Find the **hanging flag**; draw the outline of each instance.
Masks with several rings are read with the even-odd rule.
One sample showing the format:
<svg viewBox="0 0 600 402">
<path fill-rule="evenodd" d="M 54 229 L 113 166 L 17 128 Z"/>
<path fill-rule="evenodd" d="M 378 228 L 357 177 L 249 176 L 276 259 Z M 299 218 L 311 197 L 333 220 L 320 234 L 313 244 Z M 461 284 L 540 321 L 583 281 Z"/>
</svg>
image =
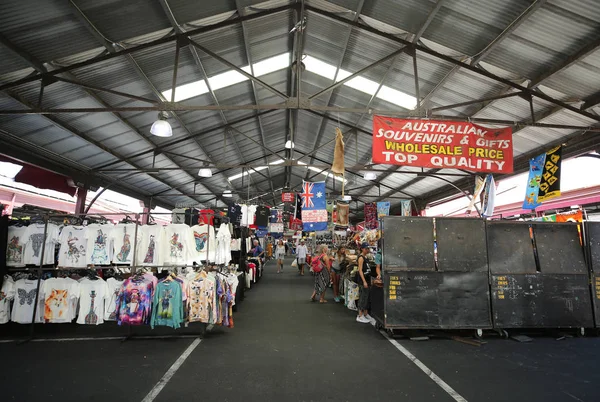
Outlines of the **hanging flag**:
<svg viewBox="0 0 600 402">
<path fill-rule="evenodd" d="M 387 216 L 389 215 L 390 207 L 390 202 L 377 202 L 377 214 L 378 218 L 382 218 L 383 216 Z"/>
<path fill-rule="evenodd" d="M 301 197 L 301 217 L 303 225 L 303 230 L 310 232 L 327 230 L 327 218 L 326 201 L 325 182 L 309 182 L 303 181 Z"/>
<path fill-rule="evenodd" d="M 402 200 L 401 203 L 401 212 L 402 216 L 411 216 L 412 214 L 412 201 L 410 200 Z"/>
<path fill-rule="evenodd" d="M 530 165 L 526 193 L 522 209 L 534 209 L 542 203 L 538 201 L 538 196 L 542 175 L 543 168 L 545 163 L 546 154 L 544 153 L 534 158 L 530 159 L 529 163 Z"/>
<path fill-rule="evenodd" d="M 269 226 L 269 232 L 274 234 L 277 233 L 283 233 L 284 229 L 284 224 L 275 222 L 276 223 L 270 223 Z"/>
<path fill-rule="evenodd" d="M 489 217 L 493 215 L 495 207 L 495 199 L 496 189 L 495 182 L 493 176 L 490 174 L 486 176 L 484 195 L 483 193 L 482 209 L 481 213 L 483 217 Z"/>
<path fill-rule="evenodd" d="M 550 199 L 561 195 L 560 186 L 561 165 L 562 157 L 562 147 L 558 146 L 546 152 L 546 156 L 540 183 L 539 188 L 537 201 L 541 203 Z"/>
<path fill-rule="evenodd" d="M 466 214 L 469 215 L 474 208 L 476 202 L 479 198 L 484 188 L 485 182 L 485 181 L 482 177 L 478 176 L 476 176 L 475 181 L 475 188 L 471 199 L 466 211 Z"/>
<path fill-rule="evenodd" d="M 294 202 L 295 198 L 295 193 L 291 192 L 283 192 L 282 195 L 282 202 Z"/>
<path fill-rule="evenodd" d="M 337 200 L 336 205 L 337 210 L 335 224 L 338 226 L 347 227 L 349 223 L 349 204 L 344 202 L 338 201 Z"/>
</svg>

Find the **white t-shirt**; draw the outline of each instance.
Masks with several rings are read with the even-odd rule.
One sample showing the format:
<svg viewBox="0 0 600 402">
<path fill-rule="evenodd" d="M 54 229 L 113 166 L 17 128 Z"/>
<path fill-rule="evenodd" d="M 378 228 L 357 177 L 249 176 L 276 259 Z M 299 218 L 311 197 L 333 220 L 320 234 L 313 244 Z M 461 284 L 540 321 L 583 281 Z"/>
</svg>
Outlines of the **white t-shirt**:
<svg viewBox="0 0 600 402">
<path fill-rule="evenodd" d="M 85 268 L 87 265 L 87 227 L 79 226 L 65 226 L 62 230 L 59 241 L 61 245 L 60 247 L 58 263 L 60 267 L 66 267 Z"/>
<path fill-rule="evenodd" d="M 217 234 L 217 243 L 215 263 L 218 264 L 227 264 L 232 260 L 231 253 L 231 235 L 229 231 L 228 225 L 222 223 Z"/>
<path fill-rule="evenodd" d="M 24 227 L 8 226 L 8 240 L 7 244 L 6 265 L 14 267 L 21 267 L 25 265 L 24 258 L 24 248 L 26 244 L 25 235 L 28 228 Z"/>
<path fill-rule="evenodd" d="M 0 324 L 4 324 L 8 322 L 10 317 L 10 301 L 14 299 L 15 293 L 15 283 L 11 277 L 5 275 L 1 290 L 0 291 Z"/>
<path fill-rule="evenodd" d="M 256 210 L 258 206 L 252 205 L 248 206 L 246 205 L 242 205 L 241 208 L 242 211 L 241 226 L 249 226 L 254 224 Z"/>
<path fill-rule="evenodd" d="M 79 314 L 77 320 L 78 324 L 98 325 L 104 323 L 105 305 L 105 301 L 109 295 L 109 289 L 106 282 L 104 280 L 100 279 L 93 280 L 88 278 L 84 278 L 79 283 Z"/>
<path fill-rule="evenodd" d="M 54 323 L 69 323 L 75 318 L 76 302 L 80 292 L 80 286 L 78 282 L 69 278 L 51 278 L 44 281 L 42 294 L 44 295 L 44 321 Z"/>
<path fill-rule="evenodd" d="M 197 225 L 190 227 L 193 233 L 195 246 L 194 251 L 195 256 L 194 261 L 198 262 L 204 260 L 214 261 L 215 257 L 216 243 L 215 228 L 210 225 L 204 224 L 202 225 Z"/>
<path fill-rule="evenodd" d="M 140 242 L 138 246 L 137 256 L 138 264 L 146 266 L 154 266 L 159 265 L 160 261 L 161 244 L 165 242 L 164 233 L 164 227 L 159 225 L 145 225 L 138 228 L 138 233 L 141 233 L 140 237 Z"/>
<path fill-rule="evenodd" d="M 112 248 L 111 245 L 110 236 L 113 229 L 112 225 L 91 224 L 87 226 L 87 263 L 95 265 L 109 265 L 111 261 Z"/>
<path fill-rule="evenodd" d="M 24 260 L 25 264 L 30 264 L 39 265 L 42 251 L 44 228 L 44 223 L 33 223 L 28 226 L 24 236 L 26 245 L 24 249 L 25 253 Z M 48 223 L 46 241 L 46 245 L 44 251 L 44 265 L 55 263 L 55 246 L 58 241 L 59 243 L 59 229 L 57 225 Z"/>
<path fill-rule="evenodd" d="M 106 280 L 107 287 L 107 296 L 105 302 L 104 320 L 116 321 L 116 303 L 118 296 L 120 292 L 123 281 L 111 277 Z"/>
<path fill-rule="evenodd" d="M 306 259 L 308 252 L 307 247 L 304 245 L 298 245 L 296 248 L 296 252 L 297 258 L 301 258 Z"/>
<path fill-rule="evenodd" d="M 131 223 L 120 223 L 115 226 L 111 233 L 111 238 L 113 239 L 114 253 L 112 262 L 116 264 L 125 264 L 132 265 L 134 248 L 135 224 Z M 138 229 L 138 241 L 141 234 Z"/>
<path fill-rule="evenodd" d="M 15 294 L 11 316 L 11 321 L 23 324 L 30 324 L 32 319 L 38 280 L 30 280 L 22 279 L 15 282 Z M 38 306 L 36 312 L 36 322 L 43 322 L 42 320 L 44 312 L 44 300 L 42 290 L 45 281 L 41 280 L 40 287 L 40 296 L 38 300 Z"/>
<path fill-rule="evenodd" d="M 184 224 L 170 224 L 165 227 L 165 241 L 163 241 L 163 251 L 161 257 L 162 262 L 167 265 L 171 264 L 186 265 L 188 261 L 193 260 L 195 253 L 195 243 L 192 231 L 190 227 Z"/>
</svg>

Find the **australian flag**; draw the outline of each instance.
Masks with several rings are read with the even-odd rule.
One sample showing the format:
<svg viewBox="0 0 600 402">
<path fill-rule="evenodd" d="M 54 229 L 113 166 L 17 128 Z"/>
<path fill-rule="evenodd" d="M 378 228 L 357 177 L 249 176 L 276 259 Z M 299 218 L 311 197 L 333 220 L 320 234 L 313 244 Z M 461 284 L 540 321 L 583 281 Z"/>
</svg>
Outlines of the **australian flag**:
<svg viewBox="0 0 600 402">
<path fill-rule="evenodd" d="M 327 226 L 326 193 L 325 182 L 317 182 L 315 183 L 303 181 L 301 196 L 301 212 L 302 216 L 303 230 L 309 232 L 327 230 Z"/>
</svg>

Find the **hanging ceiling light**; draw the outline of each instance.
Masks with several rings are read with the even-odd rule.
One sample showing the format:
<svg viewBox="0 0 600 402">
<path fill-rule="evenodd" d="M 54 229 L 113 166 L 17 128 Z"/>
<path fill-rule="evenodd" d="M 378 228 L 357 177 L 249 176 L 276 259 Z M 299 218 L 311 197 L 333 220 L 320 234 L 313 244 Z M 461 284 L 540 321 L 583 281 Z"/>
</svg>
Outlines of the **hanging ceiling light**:
<svg viewBox="0 0 600 402">
<path fill-rule="evenodd" d="M 295 148 L 295 144 L 290 140 L 287 140 L 286 144 L 285 142 L 285 148 L 287 149 L 291 149 Z"/>
<path fill-rule="evenodd" d="M 227 198 L 231 198 L 233 196 L 231 191 L 229 190 L 225 190 L 222 195 L 223 197 Z"/>
<path fill-rule="evenodd" d="M 378 177 L 377 176 L 375 172 L 365 172 L 363 177 L 364 177 L 365 180 L 370 180 L 368 181 L 374 180 Z"/>
<path fill-rule="evenodd" d="M 151 127 L 150 132 L 152 134 L 159 137 L 171 137 L 173 134 L 171 125 L 167 122 L 168 114 L 165 112 L 159 112 L 158 118 Z"/>
<path fill-rule="evenodd" d="M 343 198 L 344 201 L 351 201 L 352 199 L 353 198 L 349 195 L 344 195 Z"/>
<path fill-rule="evenodd" d="M 207 178 L 212 177 L 212 172 L 210 168 L 208 168 L 208 163 L 207 165 L 205 162 L 204 167 L 200 168 L 198 172 L 198 176 L 201 177 Z"/>
</svg>

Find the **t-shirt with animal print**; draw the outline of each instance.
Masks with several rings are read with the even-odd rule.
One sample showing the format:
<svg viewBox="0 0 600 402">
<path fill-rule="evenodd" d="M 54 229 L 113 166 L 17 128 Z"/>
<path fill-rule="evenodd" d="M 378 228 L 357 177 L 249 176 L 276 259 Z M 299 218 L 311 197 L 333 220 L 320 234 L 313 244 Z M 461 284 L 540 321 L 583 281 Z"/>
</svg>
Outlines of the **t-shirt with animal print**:
<svg viewBox="0 0 600 402">
<path fill-rule="evenodd" d="M 58 265 L 62 267 L 66 267 L 83 268 L 87 266 L 87 241 L 88 231 L 86 227 L 80 226 L 65 226 L 62 230 L 60 237 L 60 248 L 58 261 Z"/>
<path fill-rule="evenodd" d="M 15 282 L 15 296 L 11 316 L 11 321 L 23 324 L 30 324 L 32 319 L 37 288 L 38 284 L 37 280 L 20 279 Z M 40 283 L 40 296 L 38 300 L 38 306 L 36 310 L 36 322 L 42 322 L 44 307 L 44 299 L 41 293 L 45 281 L 41 280 Z"/>
<path fill-rule="evenodd" d="M 39 265 L 40 263 L 44 239 L 44 223 L 33 223 L 28 226 L 24 236 L 24 241 L 25 245 L 24 252 L 24 264 L 30 264 Z M 59 229 L 57 225 L 48 223 L 46 238 L 46 244 L 44 250 L 44 256 L 43 265 L 50 265 L 55 263 L 55 246 L 59 239 Z"/>
<path fill-rule="evenodd" d="M 43 287 L 43 293 L 45 302 L 44 309 L 44 321 L 52 323 L 70 323 L 75 317 L 75 313 L 77 304 L 77 300 L 80 292 L 80 287 L 78 282 L 69 278 L 50 278 L 45 281 Z"/>
<path fill-rule="evenodd" d="M 8 229 L 8 240 L 7 244 L 6 265 L 14 267 L 21 267 L 25 265 L 24 258 L 25 234 L 28 228 L 24 227 L 10 226 Z"/>
<path fill-rule="evenodd" d="M 104 311 L 105 301 L 109 295 L 109 290 L 106 282 L 100 278 L 94 279 L 84 278 L 79 283 L 79 314 L 76 322 L 79 324 L 98 325 L 104 323 Z"/>
<path fill-rule="evenodd" d="M 10 317 L 10 303 L 13 299 L 15 294 L 15 284 L 12 278 L 8 276 L 5 276 L 0 291 L 0 324 L 4 324 L 8 322 Z"/>
</svg>

